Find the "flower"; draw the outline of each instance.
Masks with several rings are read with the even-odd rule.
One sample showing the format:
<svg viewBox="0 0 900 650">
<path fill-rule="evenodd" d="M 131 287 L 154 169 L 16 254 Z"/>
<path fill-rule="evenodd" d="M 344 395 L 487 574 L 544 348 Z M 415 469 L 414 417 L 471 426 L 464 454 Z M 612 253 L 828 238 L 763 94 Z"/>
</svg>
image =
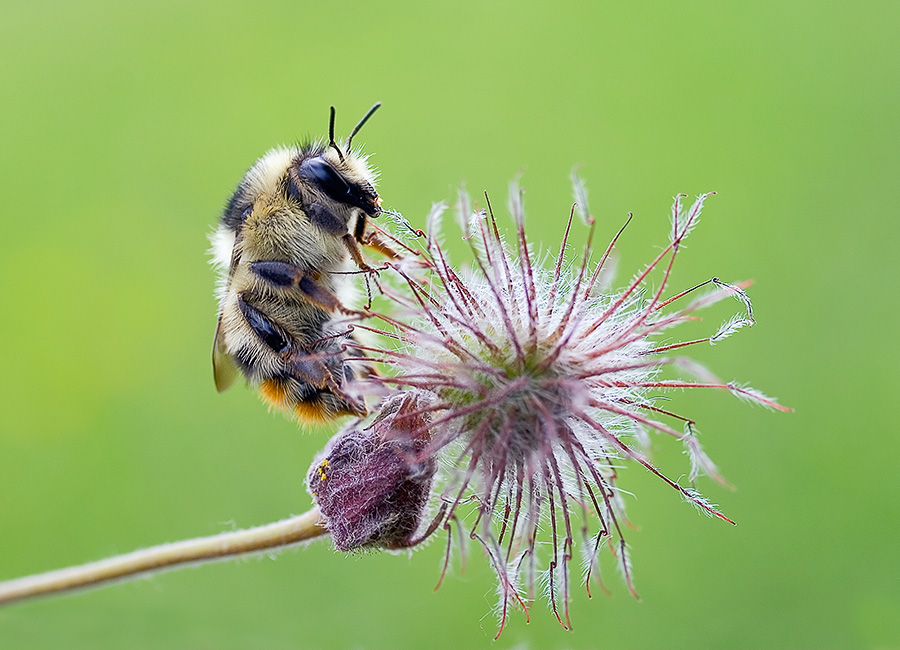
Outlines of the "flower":
<svg viewBox="0 0 900 650">
<path fill-rule="evenodd" d="M 701 473 L 722 480 L 699 444 L 695 422 L 659 406 L 660 394 L 674 389 L 719 388 L 775 409 L 789 410 L 751 388 L 718 380 L 697 364 L 671 353 L 699 342 L 715 343 L 755 321 L 745 287 L 713 278 L 672 295 L 667 292 L 672 265 L 689 233 L 697 225 L 707 193 L 686 209 L 679 194 L 673 203 L 669 244 L 618 293 L 607 293 L 610 255 L 624 225 L 595 264 L 590 263 L 591 236 L 578 262 L 567 260 L 567 243 L 576 210 L 594 233 L 582 182 L 573 176 L 576 196 L 559 253 L 550 272 L 540 268 L 526 237 L 522 193 L 513 186 L 509 202 L 517 233 L 511 246 L 504 241 L 487 198 L 487 211 L 472 211 L 468 196 L 460 194 L 460 218 L 472 256 L 472 267 L 465 273 L 455 270 L 440 243 L 442 204 L 434 207 L 429 217 L 425 245 L 425 273 L 417 273 L 406 264 L 391 264 L 406 290 L 382 286 L 382 292 L 398 306 L 400 315 L 378 314 L 387 328 L 362 327 L 393 338 L 398 346 L 355 346 L 389 366 L 391 372 L 365 380 L 397 394 L 414 395 L 416 405 L 399 428 L 386 421 L 380 435 L 393 440 L 414 440 L 421 445 L 408 462 L 440 457 L 451 469 L 442 473 L 435 516 L 428 530 L 441 526 L 448 532 L 448 556 L 454 529 L 479 541 L 498 576 L 500 635 L 512 604 L 527 611 L 538 583 L 543 582 L 553 611 L 562 626 L 570 627 L 571 566 L 576 548 L 580 549 L 585 582 L 598 575 L 598 554 L 606 546 L 612 551 L 632 593 L 631 567 L 622 528 L 624 507 L 617 468 L 624 462 L 636 462 L 663 480 L 703 512 L 731 522 L 693 488 L 665 476 L 644 454 L 649 431 L 669 435 L 682 443 L 691 460 L 690 483 Z M 664 332 L 694 316 L 698 309 L 732 296 L 740 300 L 744 309 L 707 338 L 674 343 L 661 339 Z M 665 378 L 669 367 L 693 374 L 695 379 Z M 477 504 L 473 521 L 461 523 L 468 502 Z M 418 510 L 416 518 L 424 528 L 428 520 Z M 658 276 L 655 290 L 649 282 L 654 271 Z M 681 423 L 681 432 L 662 418 Z"/>
</svg>

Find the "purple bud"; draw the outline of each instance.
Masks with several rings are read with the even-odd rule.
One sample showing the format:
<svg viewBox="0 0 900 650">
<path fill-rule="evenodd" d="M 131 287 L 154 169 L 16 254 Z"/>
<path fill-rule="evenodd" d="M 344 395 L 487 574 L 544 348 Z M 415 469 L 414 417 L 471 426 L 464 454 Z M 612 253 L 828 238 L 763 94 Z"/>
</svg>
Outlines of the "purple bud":
<svg viewBox="0 0 900 650">
<path fill-rule="evenodd" d="M 408 393 L 388 400 L 373 423 L 363 428 L 348 427 L 334 436 L 313 463 L 308 474 L 307 487 L 324 517 L 337 550 L 348 551 L 366 547 L 402 548 L 414 545 L 416 535 L 426 510 L 436 465 L 434 458 L 426 453 L 428 442 L 428 417 L 419 411 L 417 396 Z"/>
</svg>

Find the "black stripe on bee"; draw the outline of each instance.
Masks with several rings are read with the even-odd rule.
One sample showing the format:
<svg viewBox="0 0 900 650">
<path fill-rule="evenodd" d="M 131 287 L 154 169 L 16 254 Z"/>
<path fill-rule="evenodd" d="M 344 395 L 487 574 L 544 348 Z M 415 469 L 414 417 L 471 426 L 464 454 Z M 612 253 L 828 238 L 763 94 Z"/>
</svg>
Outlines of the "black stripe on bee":
<svg viewBox="0 0 900 650">
<path fill-rule="evenodd" d="M 226 227 L 233 231 L 238 231 L 247 217 L 252 211 L 252 202 L 248 197 L 243 181 L 231 197 L 228 202 L 223 213 L 222 222 Z"/>
</svg>

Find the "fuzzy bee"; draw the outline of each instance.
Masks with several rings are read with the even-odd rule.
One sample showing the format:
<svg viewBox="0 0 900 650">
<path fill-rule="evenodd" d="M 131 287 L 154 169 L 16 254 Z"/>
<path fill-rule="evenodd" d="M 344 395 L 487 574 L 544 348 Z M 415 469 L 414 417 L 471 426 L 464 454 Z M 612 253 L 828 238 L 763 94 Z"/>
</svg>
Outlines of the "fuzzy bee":
<svg viewBox="0 0 900 650">
<path fill-rule="evenodd" d="M 232 385 L 239 369 L 270 405 L 292 412 L 299 420 L 324 421 L 343 415 L 365 415 L 366 406 L 342 390 L 348 380 L 372 372 L 368 365 L 347 361 L 342 346 L 350 335 L 345 322 L 354 293 L 351 274 L 354 265 L 364 272 L 372 271 L 361 254 L 360 243 L 392 255 L 391 248 L 368 227 L 368 220 L 381 213 L 381 200 L 375 189 L 376 174 L 360 151 L 351 149 L 352 139 L 380 105 L 374 104 L 343 143 L 334 142 L 334 107 L 331 111 L 328 140 L 270 150 L 251 167 L 228 202 L 213 240 L 214 263 L 220 270 L 218 319 L 212 354 L 215 383 L 220 393 Z"/>
</svg>

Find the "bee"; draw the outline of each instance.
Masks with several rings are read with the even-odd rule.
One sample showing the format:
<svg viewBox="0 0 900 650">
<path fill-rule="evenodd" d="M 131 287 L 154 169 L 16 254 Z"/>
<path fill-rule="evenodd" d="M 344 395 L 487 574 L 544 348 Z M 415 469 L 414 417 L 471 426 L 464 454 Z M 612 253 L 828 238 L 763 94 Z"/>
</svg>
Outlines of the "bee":
<svg viewBox="0 0 900 650">
<path fill-rule="evenodd" d="M 392 256 L 390 246 L 369 227 L 369 219 L 380 215 L 382 202 L 375 188 L 377 174 L 360 151 L 351 148 L 353 138 L 381 104 L 375 104 L 362 118 L 345 141 L 339 144 L 334 139 L 335 110 L 331 108 L 328 142 L 322 139 L 305 144 L 271 149 L 249 169 L 228 202 L 212 240 L 215 265 L 220 269 L 218 292 L 219 308 L 212 357 L 215 385 L 220 393 L 232 385 L 239 370 L 270 405 L 289 411 L 302 421 L 325 421 L 344 415 L 365 416 L 366 404 L 343 391 L 347 381 L 375 372 L 365 362 L 347 361 L 343 346 L 353 335 L 340 319 L 361 313 L 348 308 L 355 292 L 350 282 L 354 263 L 363 272 L 372 272 L 359 247 L 363 244 Z"/>
</svg>

